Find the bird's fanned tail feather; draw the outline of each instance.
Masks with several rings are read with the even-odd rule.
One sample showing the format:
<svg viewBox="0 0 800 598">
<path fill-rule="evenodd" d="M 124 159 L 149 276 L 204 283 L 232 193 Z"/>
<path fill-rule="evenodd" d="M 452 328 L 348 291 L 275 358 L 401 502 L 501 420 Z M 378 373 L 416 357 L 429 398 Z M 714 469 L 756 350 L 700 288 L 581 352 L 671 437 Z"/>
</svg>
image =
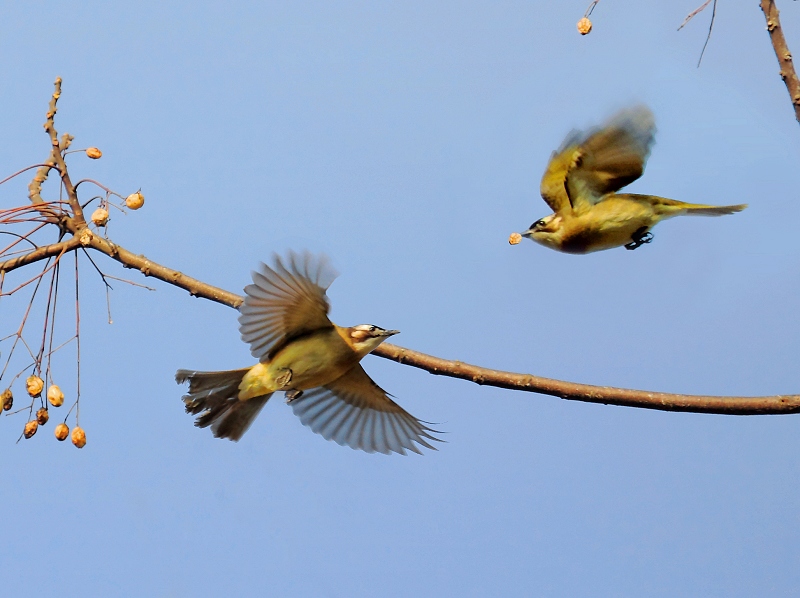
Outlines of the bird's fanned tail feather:
<svg viewBox="0 0 800 598">
<path fill-rule="evenodd" d="M 238 397 L 240 381 L 249 368 L 215 372 L 202 372 L 186 370 L 179 370 L 176 374 L 176 382 L 180 383 L 189 382 L 189 392 L 183 398 L 187 413 L 198 415 L 194 425 L 202 428 L 210 426 L 215 437 L 238 441 L 250 426 L 252 422 L 269 399 L 271 394 L 254 397 L 245 401 L 240 401 Z"/>
</svg>

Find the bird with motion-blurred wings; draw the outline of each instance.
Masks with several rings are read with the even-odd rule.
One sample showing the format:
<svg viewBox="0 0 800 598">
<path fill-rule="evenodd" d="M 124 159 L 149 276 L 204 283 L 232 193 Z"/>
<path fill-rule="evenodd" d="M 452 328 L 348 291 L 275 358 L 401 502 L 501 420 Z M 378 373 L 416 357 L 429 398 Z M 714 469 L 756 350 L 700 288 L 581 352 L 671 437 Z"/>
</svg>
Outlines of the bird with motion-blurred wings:
<svg viewBox="0 0 800 598">
<path fill-rule="evenodd" d="M 552 249 L 567 253 L 582 254 L 622 246 L 632 250 L 652 240 L 651 229 L 662 220 L 680 215 L 720 216 L 738 212 L 746 208 L 746 204 L 719 206 L 689 203 L 652 195 L 616 193 L 641 176 L 654 139 L 655 129 L 653 113 L 646 107 L 638 106 L 620 112 L 603 127 L 585 132 L 573 131 L 552 156 L 541 181 L 540 194 L 554 212 L 532 223 L 529 229 L 520 234 L 514 232 L 509 240 L 511 244 L 516 244 L 525 237 Z"/>
</svg>

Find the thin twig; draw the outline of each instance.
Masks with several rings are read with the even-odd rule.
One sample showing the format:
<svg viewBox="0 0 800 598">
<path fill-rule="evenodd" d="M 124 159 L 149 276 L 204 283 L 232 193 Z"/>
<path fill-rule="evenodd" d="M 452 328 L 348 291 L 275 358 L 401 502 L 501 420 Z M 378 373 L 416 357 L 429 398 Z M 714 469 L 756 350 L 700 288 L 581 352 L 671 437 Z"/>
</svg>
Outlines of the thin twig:
<svg viewBox="0 0 800 598">
<path fill-rule="evenodd" d="M 107 309 L 108 323 L 113 324 L 111 313 L 110 300 L 110 291 L 113 289 L 106 279 L 106 276 L 84 248 L 82 251 L 86 256 L 99 275 L 105 287 L 106 300 L 107 304 Z"/>
<path fill-rule="evenodd" d="M 55 306 L 53 302 L 54 296 L 54 292 L 56 289 L 56 283 L 58 267 L 58 261 L 56 261 L 52 274 L 50 278 L 50 283 L 48 291 L 44 317 L 42 337 L 40 348 L 36 359 L 37 365 L 35 371 L 40 374 L 41 372 L 41 363 L 47 342 L 48 322 L 52 327 L 51 316 L 51 305 Z"/>
<path fill-rule="evenodd" d="M 53 345 L 55 330 L 55 325 L 57 309 L 58 291 L 60 276 L 60 262 L 56 267 L 54 273 L 55 285 L 50 332 L 50 339 L 48 348 L 48 352 L 46 355 L 47 361 L 46 378 L 52 382 L 51 361 L 52 361 L 51 357 L 53 353 Z"/>
<path fill-rule="evenodd" d="M 693 18 L 702 11 L 710 4 L 712 0 L 706 0 L 702 5 L 693 11 L 689 13 L 677 30 L 679 31 Z"/>
<path fill-rule="evenodd" d="M 74 252 L 75 264 L 75 297 L 76 319 L 76 336 L 77 368 L 76 391 L 76 398 L 75 402 L 76 414 L 76 422 L 79 426 L 79 412 L 80 408 L 79 404 L 80 396 L 80 319 L 79 292 L 79 265 L 78 254 Z"/>
<path fill-rule="evenodd" d="M 75 185 L 76 191 L 80 185 L 85 182 L 87 183 L 91 183 L 104 190 L 107 194 L 114 195 L 122 199 L 126 198 L 115 192 L 101 183 L 93 179 L 89 178 L 85 178 L 78 181 Z"/>
<path fill-rule="evenodd" d="M 4 376 L 18 342 L 21 341 L 27 348 L 32 357 L 35 361 L 35 358 L 26 343 L 22 337 L 22 334 L 31 310 L 43 276 L 39 276 L 38 281 L 32 293 L 31 297 L 20 325 L 17 331 L 14 335 L 9 335 L 16 337 L 9 352 L 8 358 L 2 371 L 0 371 L 0 380 Z M 45 271 L 49 265 L 46 262 Z"/>
<path fill-rule="evenodd" d="M 710 22 L 708 32 L 696 67 L 699 68 L 706 49 L 710 40 L 715 20 L 717 0 L 713 0 L 711 19 Z M 707 0 L 702 5 L 687 15 L 684 21 L 678 28 L 678 32 L 694 17 L 705 9 L 712 1 L 712 0 Z"/>
<path fill-rule="evenodd" d="M 592 1 L 588 7 L 584 15 L 584 18 L 588 18 L 592 13 L 594 9 L 599 2 L 601 0 L 592 0 Z"/>
<path fill-rule="evenodd" d="M 49 350 L 45 357 L 49 357 L 56 353 L 61 349 L 68 345 L 77 338 L 74 334 L 73 336 L 64 341 L 54 349 Z"/>
<path fill-rule="evenodd" d="M 715 20 L 716 8 L 717 4 L 717 0 L 713 0 L 712 9 L 712 13 L 707 36 L 705 41 L 697 64 L 697 68 L 699 68 L 703 57 L 709 42 L 712 33 Z"/>
<path fill-rule="evenodd" d="M 44 163 L 40 164 L 34 164 L 26 167 L 8 176 L 0 181 L 0 185 L 1 185 L 31 169 L 36 168 L 45 169 L 45 171 L 49 171 L 50 169 L 54 169 L 58 170 L 58 167 L 53 164 L 49 163 Z"/>
<path fill-rule="evenodd" d="M 157 289 L 153 287 L 132 281 L 128 279 L 123 278 L 110 275 L 106 273 L 105 276 L 106 278 L 114 280 L 137 287 L 150 291 L 156 291 Z"/>
<path fill-rule="evenodd" d="M 28 238 L 46 225 L 47 224 L 40 224 L 31 231 L 23 235 L 9 231 L 0 231 L 0 234 L 5 234 L 16 237 L 18 239 L 0 251 L 0 256 L 6 256 L 11 255 L 8 251 L 18 244 L 23 241 L 29 242 L 35 251 L 39 247 Z M 29 250 L 20 250 L 21 254 Z"/>
<path fill-rule="evenodd" d="M 10 291 L 3 293 L 3 296 L 11 295 L 38 279 L 39 280 L 56 264 L 67 251 L 66 245 L 62 247 L 62 249 L 56 256 L 56 260 L 53 264 L 49 264 L 49 257 L 53 257 L 48 255 L 48 264 L 45 268 L 44 271 L 23 283 L 20 284 L 15 288 Z M 8 261 L 13 262 L 27 256 L 23 256 L 21 258 L 17 258 Z M 35 254 L 41 250 L 38 250 L 27 255 Z M 47 246 L 40 249 L 45 249 L 53 246 Z M 2 268 L 2 264 L 0 264 L 0 269 Z M 62 244 L 54 244 L 58 246 Z"/>
</svg>

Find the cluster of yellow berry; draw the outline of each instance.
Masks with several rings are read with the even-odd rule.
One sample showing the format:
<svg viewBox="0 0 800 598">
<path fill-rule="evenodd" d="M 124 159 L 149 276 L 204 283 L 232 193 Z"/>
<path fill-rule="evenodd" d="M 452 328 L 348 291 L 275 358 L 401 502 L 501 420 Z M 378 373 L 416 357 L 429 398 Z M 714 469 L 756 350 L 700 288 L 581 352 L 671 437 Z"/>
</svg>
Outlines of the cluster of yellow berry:
<svg viewBox="0 0 800 598">
<path fill-rule="evenodd" d="M 125 202 L 126 207 L 132 210 L 137 210 L 143 206 L 144 202 L 144 197 L 140 190 L 126 197 Z M 109 217 L 109 213 L 107 209 L 103 207 L 99 207 L 92 214 L 91 219 L 94 224 L 99 227 L 103 227 L 107 224 Z"/>
<path fill-rule="evenodd" d="M 126 207 L 132 210 L 138 210 L 144 205 L 144 197 L 140 190 L 125 197 L 125 203 Z M 109 211 L 102 205 L 94 211 L 91 217 L 92 222 L 99 227 L 105 227 L 109 218 Z M 90 147 L 84 151 L 88 157 L 94 159 L 99 159 L 102 155 L 101 149 L 94 147 Z"/>
<path fill-rule="evenodd" d="M 49 420 L 49 408 L 43 407 L 36 412 L 36 417 L 25 424 L 23 434 L 26 439 L 31 438 L 37 431 L 39 427 L 45 425 Z M 34 399 L 41 396 L 44 389 L 44 382 L 38 375 L 30 375 L 26 381 L 26 390 L 30 397 Z M 51 384 L 47 390 L 46 396 L 50 405 L 54 407 L 62 407 L 64 400 L 64 394 L 57 385 Z M 71 437 L 72 443 L 79 448 L 83 448 L 86 443 L 86 434 L 82 428 L 75 426 L 72 430 Z M 10 388 L 0 393 L 0 401 L 3 410 L 8 411 L 13 407 L 13 394 Z M 70 429 L 63 421 L 55 427 L 55 436 L 60 441 L 64 441 L 70 434 Z"/>
</svg>

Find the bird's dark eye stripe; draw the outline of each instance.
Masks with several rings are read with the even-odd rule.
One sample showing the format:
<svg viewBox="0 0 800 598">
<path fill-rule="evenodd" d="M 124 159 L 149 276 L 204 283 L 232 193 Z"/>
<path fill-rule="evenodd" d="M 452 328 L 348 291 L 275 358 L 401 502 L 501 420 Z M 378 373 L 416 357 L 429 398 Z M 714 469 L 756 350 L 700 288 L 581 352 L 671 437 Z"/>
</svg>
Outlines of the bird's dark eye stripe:
<svg viewBox="0 0 800 598">
<path fill-rule="evenodd" d="M 377 327 L 373 325 L 371 326 L 370 326 L 369 330 L 370 332 L 374 332 L 377 328 Z"/>
</svg>

